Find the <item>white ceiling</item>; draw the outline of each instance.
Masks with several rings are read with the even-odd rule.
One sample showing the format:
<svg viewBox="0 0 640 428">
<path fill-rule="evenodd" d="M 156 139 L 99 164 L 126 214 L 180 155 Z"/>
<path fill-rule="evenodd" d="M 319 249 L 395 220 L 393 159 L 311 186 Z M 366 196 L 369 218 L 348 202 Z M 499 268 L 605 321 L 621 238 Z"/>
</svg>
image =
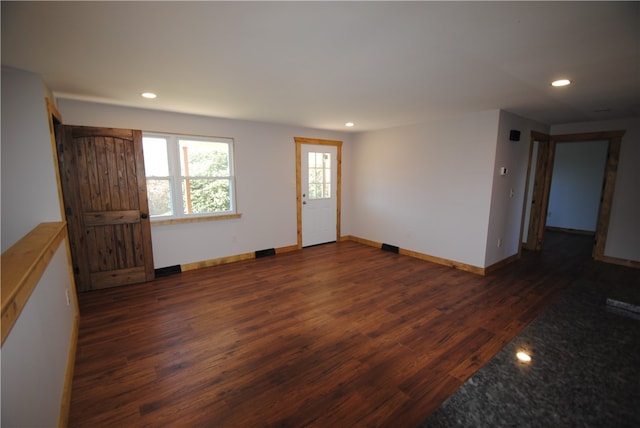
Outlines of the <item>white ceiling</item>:
<svg viewBox="0 0 640 428">
<path fill-rule="evenodd" d="M 68 98 L 212 116 L 269 122 L 345 131 L 344 122 L 355 121 L 354 132 L 416 123 L 463 112 L 500 108 L 548 124 L 640 116 L 640 2 L 132 2 L 2 2 L 2 65 L 39 73 L 57 98 Z M 572 79 L 573 85 L 560 89 L 550 87 L 550 80 L 562 77 Z M 140 97 L 141 91 L 156 91 L 158 98 L 150 101 Z"/>
</svg>

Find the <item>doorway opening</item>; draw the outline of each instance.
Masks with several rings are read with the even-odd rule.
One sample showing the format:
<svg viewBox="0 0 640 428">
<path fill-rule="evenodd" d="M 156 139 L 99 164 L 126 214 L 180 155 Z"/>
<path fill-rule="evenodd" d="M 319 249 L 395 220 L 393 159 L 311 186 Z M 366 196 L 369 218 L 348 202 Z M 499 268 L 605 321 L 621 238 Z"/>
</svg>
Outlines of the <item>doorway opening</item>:
<svg viewBox="0 0 640 428">
<path fill-rule="evenodd" d="M 535 175 L 530 197 L 524 200 L 530 201 L 528 213 L 523 211 L 523 226 L 527 227 L 526 242 L 522 244 L 523 248 L 535 251 L 542 251 L 547 220 L 553 168 L 557 144 L 568 142 L 578 143 L 582 142 L 607 141 L 607 156 L 604 174 L 603 185 L 598 211 L 595 234 L 595 242 L 592 253 L 594 259 L 600 261 L 608 261 L 604 254 L 614 192 L 621 141 L 625 131 L 614 131 L 556 135 L 547 135 L 532 130 L 530 145 L 529 168 L 535 163 Z M 534 145 L 537 145 L 537 156 L 534 162 Z M 526 218 L 529 224 L 525 225 Z"/>
</svg>

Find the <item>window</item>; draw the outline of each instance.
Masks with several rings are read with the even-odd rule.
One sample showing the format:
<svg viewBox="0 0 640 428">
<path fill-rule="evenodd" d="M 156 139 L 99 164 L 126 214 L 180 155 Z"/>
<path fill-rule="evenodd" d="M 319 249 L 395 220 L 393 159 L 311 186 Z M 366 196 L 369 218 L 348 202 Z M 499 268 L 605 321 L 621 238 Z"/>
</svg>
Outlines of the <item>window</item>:
<svg viewBox="0 0 640 428">
<path fill-rule="evenodd" d="M 331 158 L 330 153 L 310 152 L 308 154 L 309 188 L 309 199 L 324 199 L 331 198 Z"/>
<path fill-rule="evenodd" d="M 143 133 L 143 147 L 150 215 L 154 218 L 184 217 L 235 213 L 233 162 L 233 140 L 228 138 L 211 138 L 176 135 Z"/>
</svg>

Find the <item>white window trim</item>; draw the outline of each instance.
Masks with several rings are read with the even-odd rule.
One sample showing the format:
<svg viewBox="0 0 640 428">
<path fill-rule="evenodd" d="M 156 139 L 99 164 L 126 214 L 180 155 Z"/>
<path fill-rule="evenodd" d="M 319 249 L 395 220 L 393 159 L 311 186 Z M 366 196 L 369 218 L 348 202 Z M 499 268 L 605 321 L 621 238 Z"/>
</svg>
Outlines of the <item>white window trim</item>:
<svg viewBox="0 0 640 428">
<path fill-rule="evenodd" d="M 151 224 L 171 224 L 212 220 L 238 218 L 242 216 L 237 212 L 235 174 L 235 139 L 228 137 L 213 137 L 155 132 L 149 132 L 143 131 L 143 137 L 161 138 L 167 140 L 167 157 L 169 176 L 160 176 L 146 175 L 144 179 L 165 179 L 169 181 L 170 185 L 173 214 L 164 216 L 150 216 Z M 222 212 L 208 213 L 183 213 L 182 198 L 182 181 L 185 177 L 181 175 L 179 144 L 180 139 L 193 141 L 216 142 L 228 144 L 230 148 L 229 155 L 229 162 L 230 176 L 210 177 L 188 176 L 193 179 L 201 178 L 212 179 L 218 178 L 229 179 L 230 193 L 230 210 Z"/>
</svg>

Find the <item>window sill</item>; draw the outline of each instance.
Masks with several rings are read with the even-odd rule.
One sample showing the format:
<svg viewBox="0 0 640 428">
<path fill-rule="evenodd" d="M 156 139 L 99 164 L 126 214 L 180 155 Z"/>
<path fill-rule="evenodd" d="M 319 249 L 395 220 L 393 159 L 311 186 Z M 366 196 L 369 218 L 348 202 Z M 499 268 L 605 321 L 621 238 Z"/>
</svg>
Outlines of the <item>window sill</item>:
<svg viewBox="0 0 640 428">
<path fill-rule="evenodd" d="M 212 221 L 235 219 L 241 218 L 242 214 L 240 213 L 235 213 L 233 214 L 211 215 L 205 216 L 189 217 L 185 217 L 166 219 L 151 220 L 151 226 L 158 226 L 179 224 Z"/>
</svg>

